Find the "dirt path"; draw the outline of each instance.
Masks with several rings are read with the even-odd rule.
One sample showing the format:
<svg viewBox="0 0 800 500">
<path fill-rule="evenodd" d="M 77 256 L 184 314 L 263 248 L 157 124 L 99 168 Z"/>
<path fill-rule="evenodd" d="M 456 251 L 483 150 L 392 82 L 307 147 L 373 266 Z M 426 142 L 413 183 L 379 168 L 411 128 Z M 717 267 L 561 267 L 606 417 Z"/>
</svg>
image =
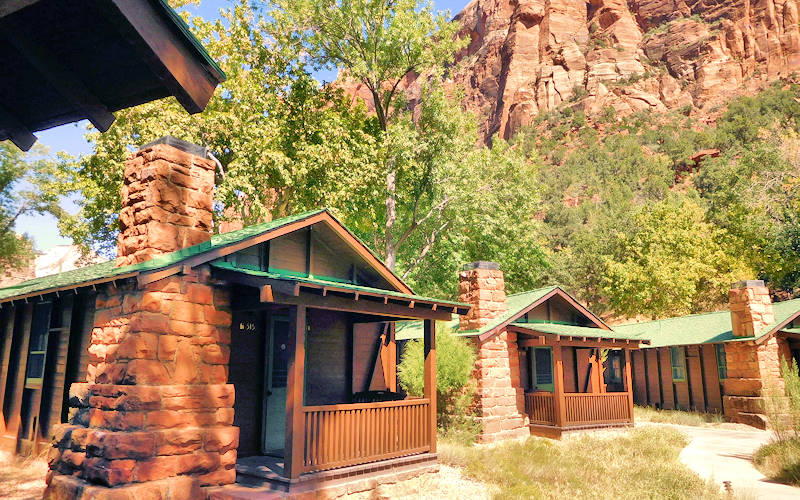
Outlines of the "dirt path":
<svg viewBox="0 0 800 500">
<path fill-rule="evenodd" d="M 644 423 L 636 425 L 670 425 L 680 430 L 689 436 L 691 441 L 681 453 L 680 457 L 681 461 L 704 478 L 712 480 L 721 485 L 729 480 L 734 493 L 742 497 L 769 500 L 800 499 L 800 488 L 772 482 L 754 467 L 752 460 L 753 453 L 762 445 L 770 441 L 771 433 L 746 426 L 732 426 L 728 428 L 721 426 L 711 426 L 701 427 L 661 424 Z"/>
</svg>

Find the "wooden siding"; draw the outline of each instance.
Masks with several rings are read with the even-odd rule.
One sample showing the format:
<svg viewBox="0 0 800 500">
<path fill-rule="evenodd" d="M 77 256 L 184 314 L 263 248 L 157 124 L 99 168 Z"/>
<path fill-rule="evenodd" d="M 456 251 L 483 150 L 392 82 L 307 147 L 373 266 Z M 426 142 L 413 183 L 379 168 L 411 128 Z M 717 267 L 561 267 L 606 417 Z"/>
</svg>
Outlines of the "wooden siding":
<svg viewBox="0 0 800 500">
<path fill-rule="evenodd" d="M 307 271 L 306 261 L 307 243 L 308 231 L 296 231 L 274 239 L 269 242 L 269 268 L 287 270 L 302 273 Z"/>
<path fill-rule="evenodd" d="M 307 362 L 305 377 L 305 402 L 309 406 L 343 403 L 349 402 L 351 385 L 350 380 L 349 352 L 350 326 L 347 313 L 317 309 L 310 309 L 308 313 L 310 326 L 306 341 Z"/>
<path fill-rule="evenodd" d="M 701 346 L 702 348 L 702 357 L 704 366 L 705 376 L 704 380 L 708 404 L 706 410 L 709 412 L 722 413 L 723 409 L 722 396 L 717 362 L 715 345 L 711 344 L 705 344 Z"/>
<path fill-rule="evenodd" d="M 576 377 L 577 373 L 576 366 L 576 348 L 572 347 L 562 347 L 562 357 L 564 365 L 564 388 L 565 392 L 580 392 Z"/>
<path fill-rule="evenodd" d="M 6 388 L 9 372 L 9 368 L 16 313 L 16 308 L 12 305 L 3 307 L 0 317 L 0 433 L 4 433 L 6 429 L 5 399 L 6 393 Z"/>
<path fill-rule="evenodd" d="M 649 404 L 647 396 L 647 382 L 645 365 L 646 365 L 645 355 L 642 350 L 631 351 L 632 370 L 634 389 L 634 402 L 638 405 L 642 405 L 643 406 Z"/>
<path fill-rule="evenodd" d="M 675 409 L 675 393 L 673 389 L 673 385 L 671 369 L 671 363 L 670 352 L 668 348 L 658 348 L 658 358 L 657 363 L 660 362 L 661 382 L 663 390 L 663 396 L 662 407 L 666 409 Z"/>
<path fill-rule="evenodd" d="M 669 347 L 645 349 L 632 352 L 635 370 L 634 379 L 634 399 L 637 404 L 655 406 L 667 409 L 675 409 L 675 399 L 677 395 L 678 409 L 693 409 L 698 411 L 719 413 L 723 411 L 722 395 L 718 373 L 718 369 L 714 344 L 677 347 L 686 354 L 686 381 L 673 381 L 671 375 L 671 359 Z M 661 378 L 659 381 L 657 355 L 661 360 Z M 645 387 L 649 387 L 649 398 Z M 663 401 L 660 399 L 663 392 Z"/>
<path fill-rule="evenodd" d="M 66 378 L 67 359 L 72 321 L 74 295 L 66 295 L 56 302 L 52 314 L 44 381 L 42 391 L 42 398 L 39 411 L 39 434 L 36 438 L 49 439 L 53 425 L 60 423 L 64 398 L 64 391 L 69 389 Z"/>
<path fill-rule="evenodd" d="M 325 239 L 320 236 L 319 231 L 315 231 L 312 238 L 313 246 L 312 267 L 312 271 L 315 276 L 331 277 L 348 281 L 351 279 L 351 272 L 353 265 L 351 258 L 342 258 L 343 256 L 337 253 L 327 244 Z"/>
</svg>

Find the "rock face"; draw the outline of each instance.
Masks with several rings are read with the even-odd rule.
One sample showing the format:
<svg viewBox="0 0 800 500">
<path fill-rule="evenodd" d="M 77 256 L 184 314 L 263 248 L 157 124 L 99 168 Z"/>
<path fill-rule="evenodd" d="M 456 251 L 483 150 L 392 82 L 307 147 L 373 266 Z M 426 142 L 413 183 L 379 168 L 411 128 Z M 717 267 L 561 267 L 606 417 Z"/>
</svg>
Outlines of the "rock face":
<svg viewBox="0 0 800 500">
<path fill-rule="evenodd" d="M 482 135 L 487 139 L 496 133 L 507 139 L 522 126 L 531 123 L 537 113 L 568 104 L 594 114 L 609 106 L 621 114 L 647 109 L 662 111 L 690 106 L 698 110 L 708 109 L 736 94 L 760 87 L 764 82 L 800 70 L 800 31 L 797 0 L 473 0 L 455 18 L 462 25 L 458 36 L 470 38 L 469 46 L 458 55 L 454 79 L 465 91 L 465 104 L 482 116 Z"/>
</svg>

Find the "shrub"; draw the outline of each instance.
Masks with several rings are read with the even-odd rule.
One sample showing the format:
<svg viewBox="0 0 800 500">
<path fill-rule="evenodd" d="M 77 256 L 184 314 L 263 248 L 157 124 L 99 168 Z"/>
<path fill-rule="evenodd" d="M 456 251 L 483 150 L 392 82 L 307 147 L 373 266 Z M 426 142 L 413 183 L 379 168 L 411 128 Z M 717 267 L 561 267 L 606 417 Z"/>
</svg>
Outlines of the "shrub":
<svg viewBox="0 0 800 500">
<path fill-rule="evenodd" d="M 436 344 L 437 368 L 437 402 L 438 424 L 445 438 L 460 442 L 473 442 L 480 431 L 479 424 L 472 417 L 471 407 L 474 397 L 474 382 L 471 376 L 476 358 L 475 350 L 464 337 L 458 336 L 455 330 L 448 325 L 439 323 L 437 327 Z M 424 392 L 424 347 L 422 339 L 407 342 L 398 367 L 398 378 L 404 389 L 412 396 L 422 396 Z"/>
<path fill-rule="evenodd" d="M 791 364 L 781 359 L 781 373 L 785 386 L 785 395 L 774 386 L 769 388 L 766 409 L 767 416 L 775 437 L 774 441 L 758 449 L 754 455 L 754 462 L 759 470 L 771 479 L 796 485 L 800 485 L 800 375 L 797 363 L 793 360 Z"/>
</svg>

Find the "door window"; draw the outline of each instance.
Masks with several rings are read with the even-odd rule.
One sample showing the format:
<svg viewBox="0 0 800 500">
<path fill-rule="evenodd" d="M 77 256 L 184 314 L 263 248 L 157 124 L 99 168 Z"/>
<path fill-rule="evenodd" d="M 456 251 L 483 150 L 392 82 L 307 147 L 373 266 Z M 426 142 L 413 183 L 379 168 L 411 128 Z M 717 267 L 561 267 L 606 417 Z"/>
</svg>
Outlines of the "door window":
<svg viewBox="0 0 800 500">
<path fill-rule="evenodd" d="M 529 357 L 531 365 L 530 369 L 532 385 L 532 390 L 554 392 L 552 355 L 552 347 L 537 347 L 532 349 Z"/>
</svg>

